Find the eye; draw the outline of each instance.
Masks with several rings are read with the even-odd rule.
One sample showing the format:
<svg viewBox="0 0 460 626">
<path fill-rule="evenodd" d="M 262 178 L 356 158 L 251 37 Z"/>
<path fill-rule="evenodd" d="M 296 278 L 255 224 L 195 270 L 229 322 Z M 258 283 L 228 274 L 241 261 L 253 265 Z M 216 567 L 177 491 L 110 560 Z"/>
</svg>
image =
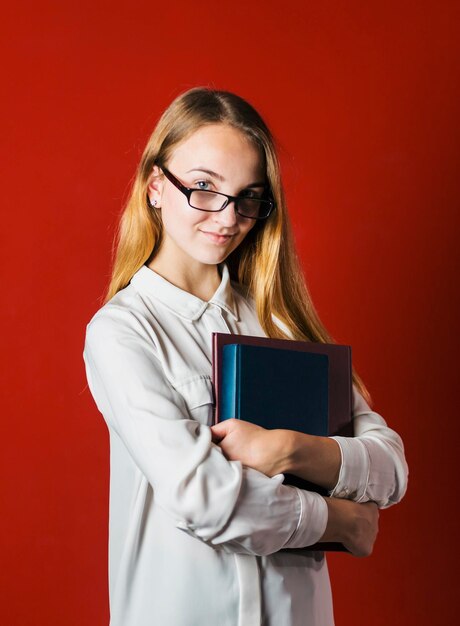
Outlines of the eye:
<svg viewBox="0 0 460 626">
<path fill-rule="evenodd" d="M 195 184 L 194 184 L 197 189 L 204 190 L 208 190 L 210 185 L 209 181 L 205 180 L 198 180 L 200 181 L 196 181 Z"/>
<path fill-rule="evenodd" d="M 249 188 L 242 191 L 239 195 L 239 197 L 245 198 L 262 199 L 263 195 L 263 192 L 254 190 Z"/>
</svg>

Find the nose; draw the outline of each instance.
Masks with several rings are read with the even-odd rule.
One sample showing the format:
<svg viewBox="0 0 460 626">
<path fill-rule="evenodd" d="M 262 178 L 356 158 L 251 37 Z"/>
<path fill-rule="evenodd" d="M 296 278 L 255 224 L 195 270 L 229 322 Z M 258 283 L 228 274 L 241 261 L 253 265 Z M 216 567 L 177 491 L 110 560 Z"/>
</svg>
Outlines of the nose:
<svg viewBox="0 0 460 626">
<path fill-rule="evenodd" d="M 238 220 L 238 216 L 236 212 L 235 205 L 234 201 L 229 201 L 226 207 L 222 210 L 213 214 L 215 222 L 227 227 L 231 227 L 235 225 Z"/>
</svg>

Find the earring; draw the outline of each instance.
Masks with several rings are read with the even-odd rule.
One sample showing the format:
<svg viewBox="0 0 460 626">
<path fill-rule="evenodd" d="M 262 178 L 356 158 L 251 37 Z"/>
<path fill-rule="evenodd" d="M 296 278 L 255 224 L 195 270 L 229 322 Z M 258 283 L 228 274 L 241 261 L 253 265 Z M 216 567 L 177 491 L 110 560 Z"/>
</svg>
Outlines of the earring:
<svg viewBox="0 0 460 626">
<path fill-rule="evenodd" d="M 154 200 L 153 203 L 151 202 L 149 197 L 147 193 L 147 195 L 146 198 L 148 207 L 151 209 L 157 208 L 157 200 Z"/>
</svg>

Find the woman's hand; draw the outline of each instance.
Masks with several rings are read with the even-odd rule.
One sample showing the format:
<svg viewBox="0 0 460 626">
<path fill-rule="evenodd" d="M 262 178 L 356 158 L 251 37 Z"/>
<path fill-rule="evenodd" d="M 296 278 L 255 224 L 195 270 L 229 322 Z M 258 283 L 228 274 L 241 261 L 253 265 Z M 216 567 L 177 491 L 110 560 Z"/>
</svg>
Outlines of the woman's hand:
<svg viewBox="0 0 460 626">
<path fill-rule="evenodd" d="M 379 510 L 375 502 L 360 503 L 334 498 L 325 498 L 328 508 L 328 521 L 325 533 L 320 540 L 321 542 L 340 541 L 354 556 L 361 557 L 369 556 L 372 552 L 378 531 Z"/>
<path fill-rule="evenodd" d="M 245 465 L 256 469 L 270 476 L 280 473 L 289 473 L 331 490 L 335 487 L 339 474 L 341 462 L 340 449 L 336 441 L 330 438 L 315 436 L 295 431 L 280 429 L 268 430 L 245 421 L 230 418 L 211 427 L 214 442 L 221 447 L 226 457 L 231 460 L 239 460 Z"/>
<path fill-rule="evenodd" d="M 237 419 L 228 419 L 211 427 L 213 442 L 220 446 L 227 459 L 241 461 L 243 465 L 256 469 L 270 477 L 286 471 L 288 448 L 285 442 L 287 430 L 268 430 L 248 422 Z"/>
</svg>

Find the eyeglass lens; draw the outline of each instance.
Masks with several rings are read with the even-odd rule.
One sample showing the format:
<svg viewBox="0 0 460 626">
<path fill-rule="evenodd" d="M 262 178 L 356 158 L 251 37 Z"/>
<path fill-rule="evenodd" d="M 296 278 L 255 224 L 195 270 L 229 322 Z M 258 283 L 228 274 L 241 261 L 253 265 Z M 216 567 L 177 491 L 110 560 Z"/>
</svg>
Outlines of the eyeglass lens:
<svg viewBox="0 0 460 626">
<path fill-rule="evenodd" d="M 190 205 L 194 208 L 209 211 L 220 211 L 228 200 L 220 194 L 207 191 L 194 190 L 190 196 Z M 237 205 L 237 212 L 243 216 L 254 218 L 261 217 L 266 217 L 270 212 L 270 203 L 264 201 L 260 199 L 247 197 L 238 198 Z"/>
</svg>

